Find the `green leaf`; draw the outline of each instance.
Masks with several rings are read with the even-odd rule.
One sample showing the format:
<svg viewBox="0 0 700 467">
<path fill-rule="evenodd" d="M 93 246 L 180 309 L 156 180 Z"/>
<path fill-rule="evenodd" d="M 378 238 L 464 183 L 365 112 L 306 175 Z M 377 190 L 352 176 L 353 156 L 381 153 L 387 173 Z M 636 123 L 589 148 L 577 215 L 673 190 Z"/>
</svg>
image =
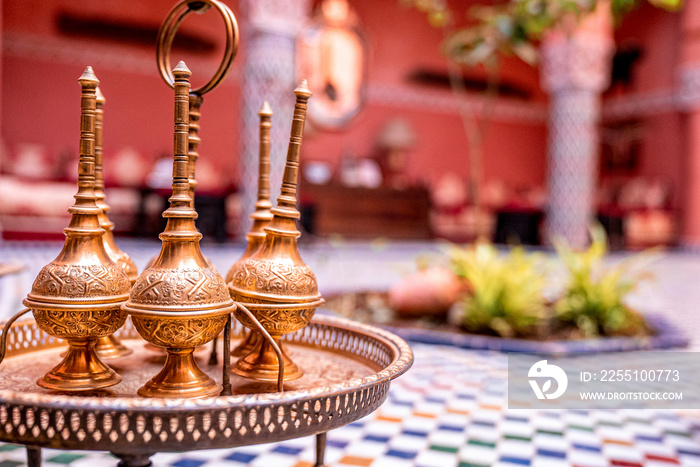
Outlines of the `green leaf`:
<svg viewBox="0 0 700 467">
<path fill-rule="evenodd" d="M 649 252 L 643 252 L 616 265 L 605 267 L 605 257 L 608 250 L 605 232 L 601 225 L 594 225 L 590 230 L 592 242 L 588 249 L 576 253 L 564 242 L 560 240 L 555 241 L 556 250 L 568 273 L 568 281 L 562 295 L 555 305 L 555 313 L 561 320 L 575 324 L 586 336 L 595 336 L 602 332 L 608 334 L 641 329 L 638 317 L 624 305 L 625 296 L 635 289 L 638 282 L 648 277 L 647 271 L 636 271 L 630 266 L 640 262 L 636 258 L 643 258 L 646 266 L 652 256 Z"/>
<path fill-rule="evenodd" d="M 492 244 L 480 243 L 463 249 L 452 249 L 449 253 L 453 271 L 466 280 L 472 290 L 463 300 L 463 324 L 467 329 L 478 332 L 490 330 L 502 336 L 507 337 L 523 334 L 529 327 L 537 324 L 547 314 L 547 306 L 543 292 L 546 283 L 545 276 L 538 264 L 541 260 L 539 255 L 526 253 L 523 248 L 514 248 L 502 256 Z"/>
<path fill-rule="evenodd" d="M 671 12 L 679 11 L 683 6 L 683 0 L 648 0 L 650 4 L 656 7 L 664 9 L 668 11 L 673 11 Z"/>
</svg>

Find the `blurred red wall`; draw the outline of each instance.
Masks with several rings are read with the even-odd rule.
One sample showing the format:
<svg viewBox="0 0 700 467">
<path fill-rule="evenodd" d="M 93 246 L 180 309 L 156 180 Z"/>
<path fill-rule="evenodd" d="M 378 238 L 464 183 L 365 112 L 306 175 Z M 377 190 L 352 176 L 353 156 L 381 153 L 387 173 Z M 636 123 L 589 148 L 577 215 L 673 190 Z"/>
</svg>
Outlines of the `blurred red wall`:
<svg viewBox="0 0 700 467">
<path fill-rule="evenodd" d="M 77 80 L 87 64 L 93 66 L 106 100 L 104 134 L 105 175 L 108 181 L 114 177 L 109 167 L 116 153 L 127 147 L 136 149 L 142 158 L 147 170 L 158 156 L 172 154 L 173 103 L 172 92 L 161 79 L 156 68 L 155 45 L 61 33 L 58 26 L 58 19 L 62 13 L 81 18 L 93 18 L 146 28 L 157 28 L 173 5 L 172 1 L 135 2 L 126 0 L 103 2 L 55 0 L 51 2 L 50 1 L 3 2 L 2 133 L 11 161 L 19 143 L 39 143 L 45 146 L 50 157 L 58 158 L 60 153 L 69 152 L 76 161 L 79 136 L 80 88 Z M 200 151 L 205 163 L 212 163 L 219 169 L 225 183 L 234 183 L 237 174 L 238 114 L 239 90 L 235 71 L 222 85 L 204 99 Z M 174 49 L 173 59 L 183 57 L 193 71 L 193 85 L 197 86 L 216 69 L 223 46 L 223 24 L 216 14 L 189 17 L 179 30 L 202 36 L 217 45 L 214 51 L 201 55 Z M 71 162 L 68 172 L 75 167 Z"/>
<path fill-rule="evenodd" d="M 7 151 L 3 164 L 6 170 L 22 143 L 44 144 L 50 163 L 65 153 L 76 159 L 79 136 L 79 77 L 86 65 L 93 65 L 106 98 L 104 148 L 107 181 L 116 178 L 110 168 L 114 156 L 125 148 L 135 148 L 148 170 L 156 158 L 172 151 L 172 93 L 157 74 L 154 45 L 119 39 L 97 38 L 61 31 L 58 20 L 61 15 L 106 20 L 142 28 L 157 28 L 174 2 L 170 0 L 93 2 L 88 0 L 2 1 L 2 88 L 0 93 L 2 134 Z M 409 156 L 408 176 L 416 182 L 430 184 L 449 171 L 468 179 L 468 142 L 450 90 L 446 87 L 415 83 L 409 76 L 419 69 L 446 74 L 447 65 L 439 50 L 443 37 L 418 10 L 401 8 L 399 1 L 351 0 L 364 28 L 368 48 L 367 101 L 361 113 L 342 130 L 330 131 L 310 128 L 304 144 L 304 159 L 327 160 L 337 165 L 345 151 L 361 156 L 372 156 L 377 134 L 389 120 L 400 116 L 412 126 L 417 142 Z M 633 86 L 609 90 L 604 99 L 603 124 L 634 118 L 642 122 L 644 133 L 638 167 L 621 178 L 642 177 L 659 179 L 671 187 L 671 205 L 682 221 L 684 238 L 700 238 L 700 189 L 700 163 L 695 163 L 698 144 L 691 136 L 700 130 L 700 125 L 675 102 L 680 70 L 700 62 L 700 8 L 690 1 L 682 13 L 672 14 L 645 5 L 628 15 L 615 34 L 618 44 L 637 44 L 644 53 L 633 69 Z M 546 96 L 540 88 L 538 70 L 510 57 L 503 59 L 500 81 L 526 91 L 528 98 L 500 97 L 485 144 L 484 181 L 501 180 L 514 189 L 546 185 Z M 245 47 L 245 33 L 233 72 L 218 89 L 205 97 L 201 127 L 200 164 L 210 164 L 215 174 L 214 189 L 239 184 L 240 110 L 240 88 Z M 172 58 L 185 58 L 193 73 L 195 87 L 217 67 L 223 48 L 221 20 L 213 13 L 189 18 L 180 30 L 214 44 L 213 51 L 198 53 L 177 48 Z M 241 31 L 248 27 L 237 2 L 227 1 L 238 17 Z M 621 102 L 644 104 L 622 112 L 613 109 Z M 484 78 L 483 69 L 464 70 L 471 79 Z M 75 164 L 63 162 L 70 167 L 55 170 L 72 173 Z M 602 173 L 602 182 L 619 176 Z M 466 11 L 467 0 L 455 4 Z M 661 96 L 659 105 L 650 103 L 655 96 Z M 290 122 L 275 122 L 276 126 L 287 126 Z"/>
<path fill-rule="evenodd" d="M 44 144 L 53 157 L 66 151 L 77 156 L 79 93 L 78 78 L 87 64 L 92 65 L 101 82 L 101 88 L 107 99 L 105 110 L 105 162 L 109 179 L 110 157 L 125 147 L 135 147 L 149 166 L 157 156 L 171 152 L 172 114 L 172 94 L 157 74 L 154 47 L 115 40 L 93 39 L 62 33 L 57 26 L 57 17 L 64 12 L 80 17 L 107 19 L 140 26 L 158 26 L 171 7 L 172 1 L 135 2 L 126 0 L 101 2 L 59 0 L 50 2 L 3 2 L 5 50 L 3 54 L 2 94 L 3 136 L 11 157 L 18 144 L 27 142 Z M 440 54 L 441 32 L 431 27 L 420 11 L 400 7 L 398 2 L 352 1 L 362 22 L 368 45 L 367 87 L 386 91 L 381 98 L 370 97 L 361 114 L 342 131 L 317 131 L 305 141 L 304 157 L 337 162 L 344 151 L 352 150 L 360 156 L 371 155 L 376 134 L 389 120 L 398 116 L 405 118 L 415 129 L 417 144 L 409 159 L 409 174 L 416 181 L 433 182 L 446 171 L 451 170 L 466 178 L 468 150 L 465 133 L 455 107 L 445 110 L 430 105 L 431 99 L 452 99 L 449 89 L 410 83 L 408 75 L 420 68 L 446 73 L 445 58 Z M 506 122 L 497 111 L 486 145 L 485 179 L 497 178 L 515 186 L 544 184 L 545 176 L 545 121 L 517 122 L 517 116 Z M 239 95 L 242 62 L 240 56 L 235 63 L 235 70 L 222 86 L 206 96 L 203 110 L 200 153 L 204 164 L 209 162 L 218 170 L 227 185 L 238 183 Z M 217 51 L 205 55 L 184 54 L 196 85 L 217 66 L 222 47 L 218 17 L 210 13 L 200 17 L 195 15 L 183 24 L 181 31 L 202 35 L 217 43 Z M 534 101 L 541 103 L 544 95 L 539 91 L 537 70 L 510 58 L 503 63 L 502 78 L 530 91 Z M 402 92 L 414 96 L 423 94 L 424 102 L 416 104 L 401 98 Z M 247 26 L 236 4 L 229 4 L 237 15 L 242 31 Z M 516 105 L 527 106 L 527 101 L 516 100 Z M 473 74 L 477 78 L 484 74 L 477 69 Z"/>
</svg>

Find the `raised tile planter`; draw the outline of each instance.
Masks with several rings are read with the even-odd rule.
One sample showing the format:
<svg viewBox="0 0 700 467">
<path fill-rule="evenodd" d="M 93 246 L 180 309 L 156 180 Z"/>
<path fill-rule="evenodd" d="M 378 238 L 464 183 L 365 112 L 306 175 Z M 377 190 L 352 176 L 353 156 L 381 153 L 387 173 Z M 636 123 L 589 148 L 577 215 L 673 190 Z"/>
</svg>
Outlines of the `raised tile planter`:
<svg viewBox="0 0 700 467">
<path fill-rule="evenodd" d="M 659 314 L 644 314 L 645 318 L 650 326 L 656 331 L 656 335 L 642 338 L 622 337 L 615 337 L 561 341 L 539 341 L 523 339 L 505 338 L 472 334 L 392 326 L 381 326 L 408 341 L 437 345 L 448 345 L 466 349 L 483 350 L 492 350 L 506 352 L 549 353 L 613 352 L 628 351 L 644 351 L 687 347 L 691 341 L 681 330 L 672 325 L 668 320 Z"/>
<path fill-rule="evenodd" d="M 659 313 L 645 313 L 644 316 L 649 326 L 655 330 L 655 335 L 647 337 L 604 337 L 587 339 L 539 341 L 529 339 L 507 338 L 466 333 L 462 331 L 449 331 L 423 328 L 417 320 L 414 327 L 409 320 L 401 321 L 402 325 L 385 325 L 373 323 L 390 331 L 409 341 L 437 345 L 447 345 L 461 348 L 479 350 L 491 350 L 505 352 L 550 353 L 610 352 L 631 351 L 642 351 L 681 348 L 689 346 L 690 340 L 682 330 L 672 324 L 669 319 Z M 371 321 L 371 313 L 364 309 L 355 316 L 346 309 L 339 313 L 346 317 Z M 341 294 L 328 297 L 328 312 L 334 314 L 339 311 L 335 305 L 341 297 Z M 352 295 L 361 296 L 367 294 L 360 292 Z M 363 298 L 357 302 L 362 303 L 368 301 Z M 341 305 L 347 307 L 347 300 Z"/>
</svg>

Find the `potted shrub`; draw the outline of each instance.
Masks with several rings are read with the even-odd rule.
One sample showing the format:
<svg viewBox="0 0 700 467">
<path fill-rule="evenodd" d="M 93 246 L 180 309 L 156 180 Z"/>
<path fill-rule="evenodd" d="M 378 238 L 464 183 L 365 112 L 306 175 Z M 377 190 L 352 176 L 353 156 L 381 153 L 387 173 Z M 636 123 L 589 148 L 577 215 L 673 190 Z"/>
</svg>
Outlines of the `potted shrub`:
<svg viewBox="0 0 700 467">
<path fill-rule="evenodd" d="M 502 337 L 512 337 L 537 335 L 541 325 L 548 312 L 547 304 L 543 292 L 546 285 L 546 276 L 541 268 L 539 255 L 527 253 L 520 247 L 513 248 L 506 254 L 502 255 L 492 244 L 481 242 L 466 248 L 452 248 L 449 253 L 454 273 L 466 282 L 468 290 L 456 305 L 461 309 L 461 326 L 469 332 L 491 334 L 496 334 Z"/>
<path fill-rule="evenodd" d="M 521 247 L 514 247 L 502 255 L 492 244 L 481 243 L 463 248 L 452 248 L 449 252 L 453 273 L 465 281 L 467 292 L 456 304 L 460 312 L 459 324 L 465 330 L 472 333 L 545 340 L 587 338 L 603 336 L 646 336 L 652 333 L 642 316 L 625 304 L 625 298 L 643 280 L 649 277 L 648 273 L 633 266 L 641 260 L 646 262 L 652 259 L 651 249 L 612 266 L 606 263 L 607 239 L 603 228 L 597 225 L 591 229 L 592 244 L 583 251 L 574 251 L 563 241 L 555 242 L 558 262 L 563 266 L 566 276 L 562 289 L 554 300 L 548 301 L 546 291 L 552 289 L 547 277 L 547 268 L 541 254 L 525 252 Z"/>
<path fill-rule="evenodd" d="M 586 337 L 625 335 L 629 336 L 650 334 L 650 330 L 641 315 L 627 306 L 624 302 L 625 297 L 636 288 L 640 281 L 649 276 L 645 271 L 636 271 L 632 266 L 635 261 L 651 258 L 652 249 L 636 255 L 614 266 L 607 266 L 603 264 L 607 253 L 607 240 L 604 230 L 599 224 L 591 229 L 591 246 L 582 252 L 574 252 L 565 242 L 554 241 L 558 257 L 568 273 L 568 279 L 562 294 L 553 307 L 555 317 L 562 323 L 573 325 Z"/>
</svg>

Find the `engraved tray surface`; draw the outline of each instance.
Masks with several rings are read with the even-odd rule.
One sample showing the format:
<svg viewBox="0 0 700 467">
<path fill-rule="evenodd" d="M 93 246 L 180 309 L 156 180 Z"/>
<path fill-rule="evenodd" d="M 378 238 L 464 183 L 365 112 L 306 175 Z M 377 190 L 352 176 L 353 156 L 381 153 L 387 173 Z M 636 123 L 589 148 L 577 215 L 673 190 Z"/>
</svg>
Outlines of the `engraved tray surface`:
<svg viewBox="0 0 700 467">
<path fill-rule="evenodd" d="M 309 326 L 286 337 L 288 351 L 305 372 L 301 379 L 285 383 L 285 393 L 276 393 L 276 383 L 258 382 L 232 375 L 231 380 L 234 395 L 195 400 L 181 399 L 146 399 L 136 396 L 136 390 L 161 369 L 164 358 L 144 348 L 144 342 L 129 323 L 117 334 L 134 351 L 133 355 L 106 362 L 123 376 L 123 381 L 114 387 L 79 395 L 61 394 L 40 388 L 34 382 L 60 361 L 65 344 L 43 333 L 32 320 L 15 323 L 10 331 L 7 357 L 0 367 L 0 440 L 10 442 L 64 449 L 106 450 L 117 453 L 151 454 L 156 452 L 220 448 L 279 441 L 323 432 L 352 422 L 374 411 L 387 397 L 390 381 L 410 369 L 413 358 L 410 348 L 403 340 L 386 331 L 338 318 L 317 315 Z M 222 375 L 221 359 L 217 366 L 207 365 L 209 351 L 196 353 L 199 366 L 219 382 Z M 234 336 L 241 336 L 241 327 L 236 323 L 233 330 Z"/>
</svg>

